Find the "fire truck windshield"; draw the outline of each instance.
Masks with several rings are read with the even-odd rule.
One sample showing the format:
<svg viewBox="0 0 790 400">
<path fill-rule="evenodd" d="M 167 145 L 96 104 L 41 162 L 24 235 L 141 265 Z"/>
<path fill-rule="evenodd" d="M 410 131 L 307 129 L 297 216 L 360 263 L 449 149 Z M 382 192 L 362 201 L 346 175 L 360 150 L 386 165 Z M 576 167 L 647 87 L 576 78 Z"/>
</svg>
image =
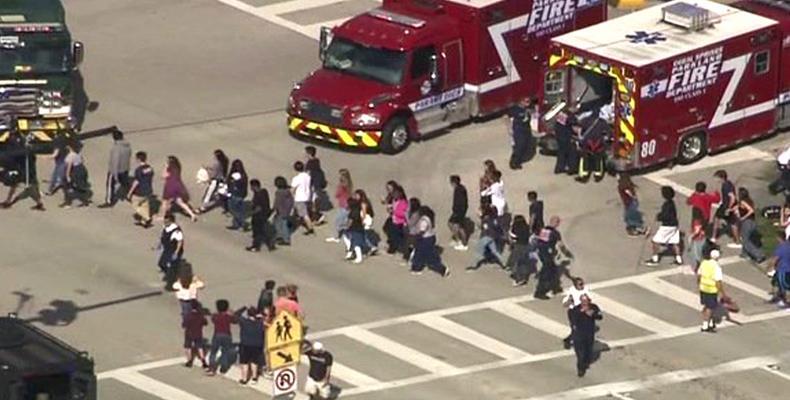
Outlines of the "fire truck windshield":
<svg viewBox="0 0 790 400">
<path fill-rule="evenodd" d="M 68 37 L 61 35 L 51 35 L 40 33 L 27 35 L 13 36 L 3 36 L 0 42 L 0 74 L 29 73 L 55 73 L 67 71 L 71 66 L 70 47 Z"/>
<path fill-rule="evenodd" d="M 368 47 L 348 40 L 335 37 L 326 52 L 324 60 L 323 67 L 327 69 L 335 70 L 384 83 L 390 85 L 396 85 L 401 82 L 407 55 L 403 52 L 372 47 Z"/>
</svg>

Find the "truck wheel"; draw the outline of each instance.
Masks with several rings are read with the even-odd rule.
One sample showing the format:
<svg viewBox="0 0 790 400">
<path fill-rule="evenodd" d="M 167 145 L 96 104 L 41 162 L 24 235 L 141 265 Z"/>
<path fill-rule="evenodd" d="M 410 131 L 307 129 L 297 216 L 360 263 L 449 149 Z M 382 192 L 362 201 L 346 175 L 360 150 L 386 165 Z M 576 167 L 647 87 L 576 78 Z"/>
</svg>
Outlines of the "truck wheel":
<svg viewBox="0 0 790 400">
<path fill-rule="evenodd" d="M 383 152 L 387 154 L 396 154 L 404 150 L 410 144 L 410 137 L 408 127 L 405 119 L 401 117 L 396 117 L 386 123 L 383 129 L 380 143 L 380 147 Z"/>
<path fill-rule="evenodd" d="M 707 152 L 706 138 L 704 132 L 698 132 L 686 136 L 680 141 L 677 158 L 680 164 L 688 164 L 696 161 L 702 158 Z"/>
</svg>

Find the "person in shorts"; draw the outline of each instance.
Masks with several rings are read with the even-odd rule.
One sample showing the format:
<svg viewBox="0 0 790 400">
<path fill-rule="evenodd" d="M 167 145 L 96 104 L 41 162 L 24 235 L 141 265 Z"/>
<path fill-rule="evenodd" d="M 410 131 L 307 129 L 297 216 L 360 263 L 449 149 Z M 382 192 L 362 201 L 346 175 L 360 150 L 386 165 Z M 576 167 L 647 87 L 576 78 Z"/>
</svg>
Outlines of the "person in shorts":
<svg viewBox="0 0 790 400">
<path fill-rule="evenodd" d="M 331 392 L 331 386 L 329 382 L 331 375 L 331 369 L 333 362 L 333 358 L 332 354 L 325 350 L 322 343 L 318 342 L 314 342 L 309 350 L 305 353 L 310 361 L 310 366 L 308 376 L 305 385 L 304 392 L 309 395 L 311 400 L 324 399 L 329 399 Z"/>
<path fill-rule="evenodd" d="M 241 377 L 239 381 L 240 385 L 245 385 L 251 380 L 256 383 L 260 374 L 260 365 L 263 364 L 264 338 L 264 322 L 263 317 L 255 307 L 245 307 L 237 312 L 238 322 L 240 329 L 240 342 L 239 361 L 241 368 Z"/>
<path fill-rule="evenodd" d="M 680 251 L 680 233 L 676 207 L 674 201 L 675 192 L 673 188 L 669 186 L 662 186 L 661 193 L 664 202 L 656 218 L 659 224 L 659 226 L 652 239 L 653 254 L 651 258 L 645 262 L 647 265 L 654 266 L 659 264 L 661 251 L 666 247 L 671 247 L 675 256 L 675 263 L 681 266 L 683 262 Z"/>
<path fill-rule="evenodd" d="M 203 313 L 201 304 L 196 300 L 192 300 L 189 305 L 189 312 L 184 316 L 182 324 L 184 329 L 184 349 L 187 360 L 184 365 L 188 368 L 192 367 L 195 356 L 196 355 L 201 362 L 204 369 L 208 367 L 205 356 L 204 345 L 203 329 L 208 323 L 206 318 Z"/>
<path fill-rule="evenodd" d="M 701 332 L 715 332 L 716 326 L 713 316 L 713 312 L 719 307 L 719 298 L 724 296 L 723 283 L 723 275 L 721 267 L 718 261 L 720 255 L 720 251 L 714 247 L 705 253 L 705 258 L 700 265 L 697 272 L 700 295 L 700 300 L 702 307 L 702 323 Z"/>
<path fill-rule="evenodd" d="M 298 173 L 291 179 L 291 189 L 293 193 L 294 201 L 294 209 L 295 213 L 305 227 L 305 235 L 314 234 L 312 221 L 310 217 L 310 211 L 313 198 L 312 185 L 310 173 L 306 172 L 304 163 L 300 161 L 294 162 L 294 170 Z"/>
</svg>

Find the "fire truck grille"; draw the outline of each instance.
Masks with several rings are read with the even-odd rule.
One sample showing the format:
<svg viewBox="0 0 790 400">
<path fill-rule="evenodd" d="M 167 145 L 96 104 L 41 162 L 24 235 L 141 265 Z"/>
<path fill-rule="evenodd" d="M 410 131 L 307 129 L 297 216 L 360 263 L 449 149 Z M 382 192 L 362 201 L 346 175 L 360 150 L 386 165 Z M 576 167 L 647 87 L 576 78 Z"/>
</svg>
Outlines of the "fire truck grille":
<svg viewBox="0 0 790 400">
<path fill-rule="evenodd" d="M 306 110 L 304 110 L 304 115 L 307 119 L 331 125 L 338 125 L 342 123 L 342 113 L 340 109 L 332 107 L 326 104 L 314 102 L 311 102 Z"/>
<path fill-rule="evenodd" d="M 32 117 L 37 115 L 38 111 L 38 98 L 41 90 L 33 88 L 7 87 L 0 87 L 0 118 L 13 115 L 14 116 Z"/>
</svg>

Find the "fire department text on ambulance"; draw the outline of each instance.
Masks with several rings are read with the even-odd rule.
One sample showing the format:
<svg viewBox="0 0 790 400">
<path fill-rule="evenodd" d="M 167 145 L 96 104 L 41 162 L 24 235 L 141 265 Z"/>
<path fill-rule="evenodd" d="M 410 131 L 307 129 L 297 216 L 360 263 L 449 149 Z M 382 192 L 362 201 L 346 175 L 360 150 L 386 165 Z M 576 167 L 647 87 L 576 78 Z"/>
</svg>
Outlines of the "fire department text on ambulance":
<svg viewBox="0 0 790 400">
<path fill-rule="evenodd" d="M 542 36 L 555 32 L 563 28 L 565 23 L 573 20 L 576 15 L 576 10 L 585 8 L 595 4 L 599 4 L 602 0 L 534 0 L 533 7 L 527 25 L 527 33 L 531 35 Z"/>
<path fill-rule="evenodd" d="M 722 62 L 722 52 L 723 48 L 721 47 L 715 49 L 699 53 L 695 55 L 673 61 L 673 68 L 667 90 L 666 98 L 681 97 L 675 100 L 678 101 L 703 94 L 703 89 L 714 84 L 718 78 Z"/>
</svg>

